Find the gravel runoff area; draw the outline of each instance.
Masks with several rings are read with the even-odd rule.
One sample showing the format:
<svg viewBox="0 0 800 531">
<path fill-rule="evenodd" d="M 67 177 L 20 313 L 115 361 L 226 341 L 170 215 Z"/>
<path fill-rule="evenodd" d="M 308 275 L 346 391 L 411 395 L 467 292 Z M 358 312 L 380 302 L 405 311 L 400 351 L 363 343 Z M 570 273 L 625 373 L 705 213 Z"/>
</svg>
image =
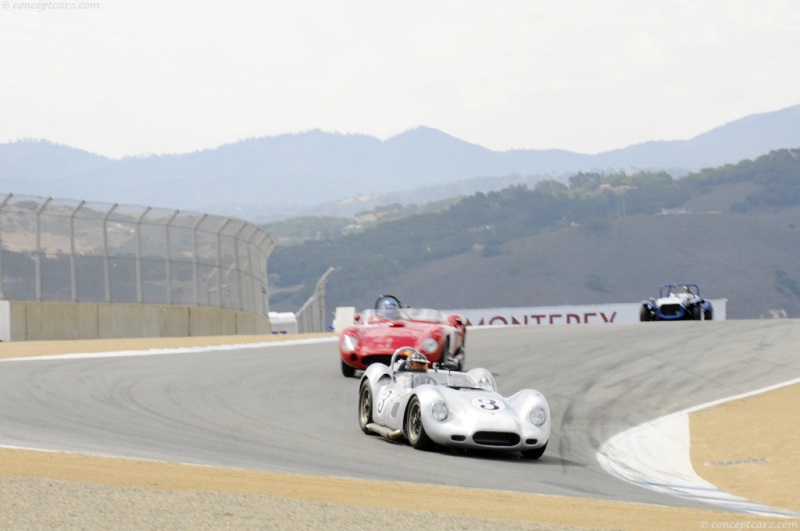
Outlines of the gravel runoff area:
<svg viewBox="0 0 800 531">
<path fill-rule="evenodd" d="M 382 529 L 386 528 L 454 530 L 653 529 L 799 529 L 798 520 L 775 519 L 715 510 L 700 510 L 574 498 L 255 471 L 0 448 L 0 529 Z M 772 506 L 800 512 L 800 432 L 796 404 L 800 403 L 800 385 L 795 385 L 691 414 L 691 461 L 699 476 L 733 494 Z M 285 336 L 228 336 L 224 337 L 0 343 L 0 358 L 74 353 L 246 343 L 289 338 Z M 738 432 L 741 425 L 762 435 L 753 441 L 742 440 Z"/>
</svg>

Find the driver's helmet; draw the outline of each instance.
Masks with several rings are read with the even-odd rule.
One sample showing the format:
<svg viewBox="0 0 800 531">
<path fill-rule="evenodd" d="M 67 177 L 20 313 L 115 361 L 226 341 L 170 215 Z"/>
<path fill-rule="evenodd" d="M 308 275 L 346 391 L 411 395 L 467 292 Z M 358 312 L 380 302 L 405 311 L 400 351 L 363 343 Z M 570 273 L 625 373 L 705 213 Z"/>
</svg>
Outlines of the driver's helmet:
<svg viewBox="0 0 800 531">
<path fill-rule="evenodd" d="M 406 367 L 408 371 L 415 372 L 427 372 L 428 369 L 429 361 L 425 356 L 418 352 L 414 352 L 408 356 L 406 360 Z"/>
<path fill-rule="evenodd" d="M 400 315 L 399 308 L 397 301 L 391 298 L 384 298 L 379 304 L 378 313 L 379 315 L 388 319 L 393 319 L 395 320 L 400 319 Z"/>
</svg>

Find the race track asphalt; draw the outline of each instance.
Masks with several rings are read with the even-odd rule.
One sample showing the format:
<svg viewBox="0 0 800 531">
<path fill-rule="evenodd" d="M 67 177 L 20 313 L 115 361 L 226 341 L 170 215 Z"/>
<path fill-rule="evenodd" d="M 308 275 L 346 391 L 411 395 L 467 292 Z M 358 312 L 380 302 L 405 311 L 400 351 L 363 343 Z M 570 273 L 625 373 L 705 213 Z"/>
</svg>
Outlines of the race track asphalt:
<svg viewBox="0 0 800 531">
<path fill-rule="evenodd" d="M 800 359 L 797 355 L 800 322 L 792 320 L 630 324 L 470 329 L 467 346 L 467 367 L 483 366 L 492 370 L 503 395 L 528 386 L 542 391 L 549 400 L 553 416 L 552 438 L 544 457 L 537 462 L 485 453 L 422 452 L 359 432 L 356 417 L 358 379 L 341 377 L 334 337 L 285 342 L 261 342 L 247 346 L 93 357 L 9 359 L 0 362 L 0 445 L 246 469 L 530 493 L 682 507 L 708 508 L 701 501 L 671 496 L 639 487 L 609 476 L 595 457 L 601 444 L 616 433 L 663 415 L 800 377 Z"/>
</svg>

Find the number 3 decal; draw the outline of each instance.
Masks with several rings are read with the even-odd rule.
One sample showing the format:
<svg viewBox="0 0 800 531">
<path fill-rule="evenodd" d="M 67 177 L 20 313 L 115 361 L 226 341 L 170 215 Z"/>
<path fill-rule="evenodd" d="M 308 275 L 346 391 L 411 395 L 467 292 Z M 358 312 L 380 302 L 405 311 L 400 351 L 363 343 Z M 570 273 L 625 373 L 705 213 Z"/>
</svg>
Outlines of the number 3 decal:
<svg viewBox="0 0 800 531">
<path fill-rule="evenodd" d="M 385 406 L 387 401 L 393 394 L 393 390 L 389 389 L 384 389 L 380 394 L 377 406 L 377 413 L 380 415 Z"/>
<path fill-rule="evenodd" d="M 480 409 L 487 411 L 498 411 L 504 409 L 504 404 L 494 399 L 488 398 L 475 398 L 472 402 L 474 406 Z"/>
</svg>

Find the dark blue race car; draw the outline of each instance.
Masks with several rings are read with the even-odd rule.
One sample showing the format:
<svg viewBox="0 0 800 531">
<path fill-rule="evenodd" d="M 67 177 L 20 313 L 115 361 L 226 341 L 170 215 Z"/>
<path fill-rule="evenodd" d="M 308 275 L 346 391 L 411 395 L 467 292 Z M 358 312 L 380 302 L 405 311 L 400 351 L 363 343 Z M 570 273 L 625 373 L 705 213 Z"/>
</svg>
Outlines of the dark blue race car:
<svg viewBox="0 0 800 531">
<path fill-rule="evenodd" d="M 702 298 L 697 284 L 665 284 L 660 287 L 658 298 L 652 297 L 641 302 L 640 315 L 640 321 L 683 320 L 713 320 L 713 308 L 711 302 Z"/>
</svg>

